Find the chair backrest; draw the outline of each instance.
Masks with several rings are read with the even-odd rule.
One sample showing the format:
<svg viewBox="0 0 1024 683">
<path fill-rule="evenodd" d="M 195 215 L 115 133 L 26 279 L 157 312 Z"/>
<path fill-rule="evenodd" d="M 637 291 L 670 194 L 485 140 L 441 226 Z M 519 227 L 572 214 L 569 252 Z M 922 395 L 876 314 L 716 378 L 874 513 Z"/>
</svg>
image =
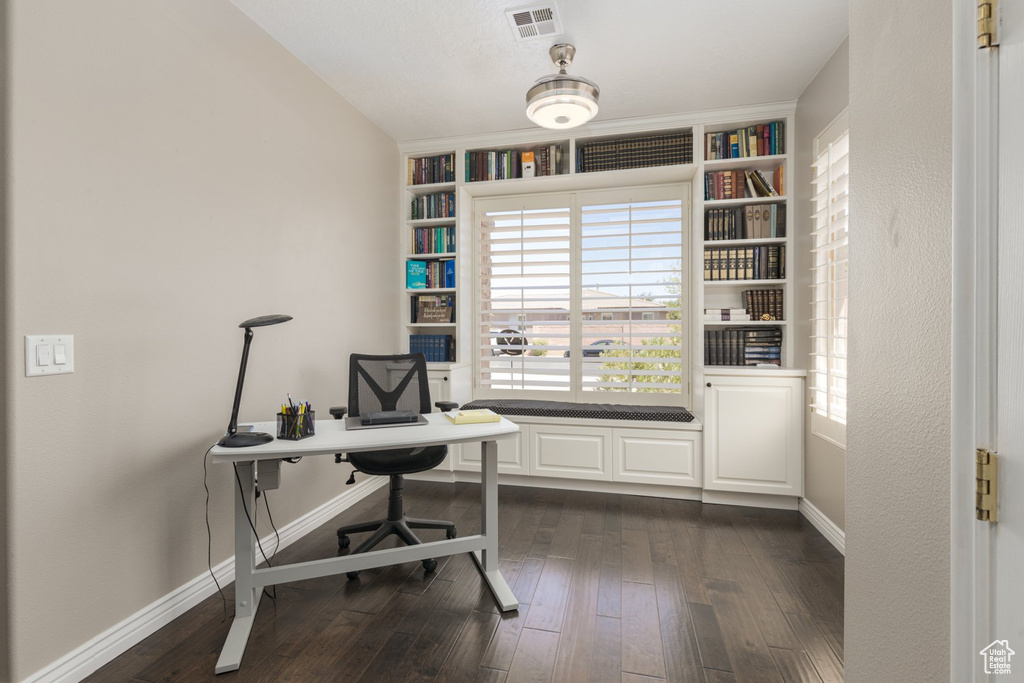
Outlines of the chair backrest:
<svg viewBox="0 0 1024 683">
<path fill-rule="evenodd" d="M 410 410 L 428 414 L 431 410 L 426 363 L 423 353 L 397 355 L 376 355 L 354 354 L 350 355 L 348 415 L 357 416 L 377 411 Z"/>
</svg>

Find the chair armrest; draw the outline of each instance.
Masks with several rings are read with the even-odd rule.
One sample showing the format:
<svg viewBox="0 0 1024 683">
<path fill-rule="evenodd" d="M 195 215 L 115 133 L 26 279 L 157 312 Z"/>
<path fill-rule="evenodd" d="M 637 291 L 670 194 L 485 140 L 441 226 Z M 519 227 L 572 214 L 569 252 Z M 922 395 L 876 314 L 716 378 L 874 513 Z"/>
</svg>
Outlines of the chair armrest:
<svg viewBox="0 0 1024 683">
<path fill-rule="evenodd" d="M 458 408 L 459 404 L 457 402 L 445 401 L 438 401 L 433 404 L 443 412 L 447 412 Z"/>
<path fill-rule="evenodd" d="M 329 410 L 330 415 L 335 419 L 342 419 L 346 415 L 347 411 L 347 406 L 337 406 L 335 407 L 331 407 Z"/>
</svg>

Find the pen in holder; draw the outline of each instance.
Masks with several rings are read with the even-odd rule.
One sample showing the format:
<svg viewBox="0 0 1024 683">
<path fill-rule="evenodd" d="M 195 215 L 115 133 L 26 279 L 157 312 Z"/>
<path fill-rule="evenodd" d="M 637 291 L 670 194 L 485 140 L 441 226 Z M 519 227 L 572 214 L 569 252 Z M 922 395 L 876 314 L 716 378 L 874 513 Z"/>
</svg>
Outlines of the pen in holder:
<svg viewBox="0 0 1024 683">
<path fill-rule="evenodd" d="M 277 414 L 277 439 L 293 440 L 297 441 L 315 434 L 314 424 L 315 416 L 315 411 L 311 410 L 296 413 L 284 412 Z"/>
</svg>

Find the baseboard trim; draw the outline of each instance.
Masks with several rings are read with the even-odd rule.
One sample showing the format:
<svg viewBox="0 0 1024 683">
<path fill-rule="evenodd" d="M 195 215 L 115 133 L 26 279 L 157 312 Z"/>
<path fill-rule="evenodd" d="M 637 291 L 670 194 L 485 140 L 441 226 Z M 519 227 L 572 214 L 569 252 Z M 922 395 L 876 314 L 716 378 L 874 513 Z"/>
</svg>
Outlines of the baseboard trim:
<svg viewBox="0 0 1024 683">
<path fill-rule="evenodd" d="M 842 554 L 845 558 L 845 532 L 841 529 L 814 505 L 805 498 L 801 498 L 799 504 L 799 512 Z"/>
<path fill-rule="evenodd" d="M 78 648 L 26 678 L 22 683 L 72 683 L 86 677 L 215 593 L 218 589 L 209 572 L 204 573 L 140 610 L 123 621 L 93 638 Z M 346 489 L 343 493 L 278 530 L 281 549 L 286 547 L 387 483 L 387 477 L 370 477 Z M 213 567 L 213 574 L 223 587 L 234 580 L 234 556 Z M 274 547 L 275 537 L 273 531 L 260 541 L 268 552 Z"/>
</svg>

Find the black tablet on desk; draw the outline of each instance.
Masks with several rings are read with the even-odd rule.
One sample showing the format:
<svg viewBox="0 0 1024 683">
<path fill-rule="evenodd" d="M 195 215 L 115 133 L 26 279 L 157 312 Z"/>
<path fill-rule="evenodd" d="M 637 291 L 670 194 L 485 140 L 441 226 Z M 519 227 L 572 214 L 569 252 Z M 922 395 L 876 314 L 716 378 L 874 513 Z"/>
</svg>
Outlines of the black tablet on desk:
<svg viewBox="0 0 1024 683">
<path fill-rule="evenodd" d="M 410 411 L 383 411 L 359 416 L 350 416 L 345 418 L 346 430 L 353 430 L 390 427 L 408 426 L 428 423 L 423 415 Z"/>
</svg>

